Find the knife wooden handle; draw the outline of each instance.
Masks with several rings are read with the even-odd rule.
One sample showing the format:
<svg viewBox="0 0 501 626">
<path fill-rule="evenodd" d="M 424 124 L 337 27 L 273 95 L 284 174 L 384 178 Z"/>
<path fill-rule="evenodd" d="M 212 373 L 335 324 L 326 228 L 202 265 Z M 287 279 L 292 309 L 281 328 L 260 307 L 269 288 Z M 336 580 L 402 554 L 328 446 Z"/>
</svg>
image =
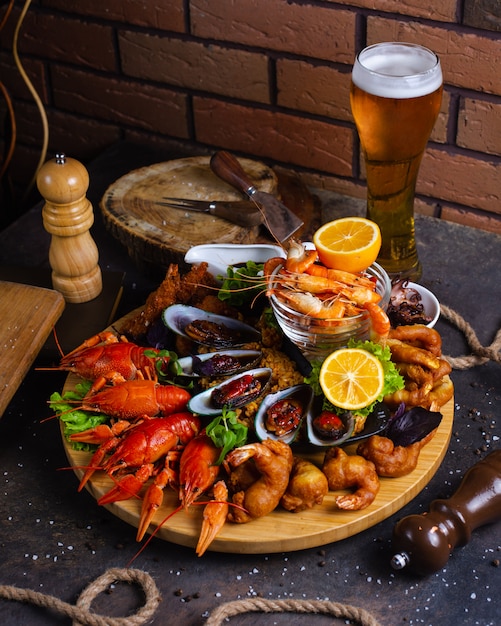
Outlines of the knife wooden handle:
<svg viewBox="0 0 501 626">
<path fill-rule="evenodd" d="M 238 161 L 233 155 L 226 151 L 218 151 L 211 157 L 210 166 L 213 172 L 220 178 L 250 198 L 255 189 L 253 182 L 243 169 Z"/>
</svg>

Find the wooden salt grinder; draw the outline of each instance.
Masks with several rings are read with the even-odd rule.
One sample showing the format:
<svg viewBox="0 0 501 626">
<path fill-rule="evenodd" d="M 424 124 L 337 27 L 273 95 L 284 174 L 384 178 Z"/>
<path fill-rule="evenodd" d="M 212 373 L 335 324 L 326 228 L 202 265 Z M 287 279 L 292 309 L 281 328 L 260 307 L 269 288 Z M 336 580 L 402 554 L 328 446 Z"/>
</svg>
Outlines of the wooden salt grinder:
<svg viewBox="0 0 501 626">
<path fill-rule="evenodd" d="M 501 520 L 501 449 L 492 452 L 468 470 L 455 494 L 451 498 L 432 501 L 428 513 L 421 515 L 410 515 L 398 521 L 393 531 L 392 545 L 398 552 L 393 556 L 392 565 L 395 569 L 407 568 L 414 573 L 421 575 L 432 574 L 445 566 L 454 547 L 465 545 L 469 540 L 473 531 L 480 526 Z"/>
<path fill-rule="evenodd" d="M 45 201 L 42 211 L 44 227 L 52 236 L 49 252 L 49 262 L 52 269 L 52 282 L 54 289 L 62 293 L 68 303 L 82 303 L 93 299 L 99 295 L 102 289 L 102 276 L 98 261 L 99 256 L 97 247 L 89 232 L 94 220 L 94 216 L 92 206 L 86 195 L 89 184 L 88 172 L 80 162 L 57 153 L 55 158 L 46 162 L 41 168 L 37 177 L 37 186 Z"/>
</svg>

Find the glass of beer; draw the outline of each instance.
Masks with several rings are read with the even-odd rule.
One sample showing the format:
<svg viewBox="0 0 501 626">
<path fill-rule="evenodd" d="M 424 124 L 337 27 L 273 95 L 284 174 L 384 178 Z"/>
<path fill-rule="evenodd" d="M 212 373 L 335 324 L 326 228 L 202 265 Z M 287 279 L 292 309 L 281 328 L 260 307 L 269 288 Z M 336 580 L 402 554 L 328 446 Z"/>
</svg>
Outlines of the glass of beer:
<svg viewBox="0 0 501 626">
<path fill-rule="evenodd" d="M 392 278 L 397 277 L 416 281 L 422 274 L 415 241 L 414 202 L 416 181 L 423 154 L 440 109 L 443 83 L 440 61 L 435 53 L 421 46 L 407 43 L 386 42 L 369 46 L 359 53 L 353 67 L 350 99 L 352 112 L 359 136 L 366 169 L 367 191 L 367 217 L 377 223 L 381 229 L 382 243 L 378 261 Z"/>
</svg>

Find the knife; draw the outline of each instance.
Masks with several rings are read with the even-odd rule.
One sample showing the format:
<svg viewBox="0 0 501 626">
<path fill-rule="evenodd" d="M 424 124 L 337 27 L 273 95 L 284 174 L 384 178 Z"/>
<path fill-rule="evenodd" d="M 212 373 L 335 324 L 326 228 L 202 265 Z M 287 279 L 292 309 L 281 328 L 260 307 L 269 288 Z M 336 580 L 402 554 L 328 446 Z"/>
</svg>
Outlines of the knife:
<svg viewBox="0 0 501 626">
<path fill-rule="evenodd" d="M 275 239 L 282 243 L 288 239 L 303 225 L 303 221 L 281 202 L 271 194 L 258 190 L 235 157 L 226 151 L 218 151 L 211 157 L 210 164 L 212 171 L 223 180 L 243 193 L 257 205 L 263 212 L 263 222 Z"/>
<path fill-rule="evenodd" d="M 164 206 L 172 208 L 205 213 L 224 219 L 242 227 L 252 227 L 261 224 L 263 220 L 262 212 L 256 205 L 248 200 L 236 201 L 206 201 L 167 197 L 165 202 L 159 201 L 155 202 L 156 205 Z"/>
</svg>

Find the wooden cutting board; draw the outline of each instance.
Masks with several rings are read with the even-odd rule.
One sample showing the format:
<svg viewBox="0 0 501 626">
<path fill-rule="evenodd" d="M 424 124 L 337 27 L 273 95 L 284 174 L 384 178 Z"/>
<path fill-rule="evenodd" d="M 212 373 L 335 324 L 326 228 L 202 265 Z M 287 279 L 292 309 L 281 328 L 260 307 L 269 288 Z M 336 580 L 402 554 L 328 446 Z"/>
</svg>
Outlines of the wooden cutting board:
<svg viewBox="0 0 501 626">
<path fill-rule="evenodd" d="M 53 327 L 65 308 L 65 302 L 63 296 L 57 291 L 22 284 L 0 281 L 0 418 L 25 376 L 45 342 Z"/>
<path fill-rule="evenodd" d="M 140 266 L 144 266 L 149 270 L 156 267 L 163 274 L 171 262 L 183 266 L 185 253 L 195 245 L 211 243 L 272 243 L 272 238 L 263 226 L 243 228 L 224 219 L 205 214 L 160 206 L 155 203 L 166 196 L 190 199 L 238 201 L 243 199 L 242 195 L 212 173 L 207 155 L 163 162 L 131 171 L 116 181 L 106 190 L 100 203 L 103 220 L 108 231 L 126 247 L 130 257 Z M 305 228 L 297 234 L 305 236 L 307 227 L 313 223 L 314 212 L 318 207 L 315 200 L 304 185 L 295 177 L 275 173 L 272 169 L 260 162 L 247 159 L 240 159 L 241 164 L 258 189 L 280 197 L 305 223 Z"/>
</svg>

